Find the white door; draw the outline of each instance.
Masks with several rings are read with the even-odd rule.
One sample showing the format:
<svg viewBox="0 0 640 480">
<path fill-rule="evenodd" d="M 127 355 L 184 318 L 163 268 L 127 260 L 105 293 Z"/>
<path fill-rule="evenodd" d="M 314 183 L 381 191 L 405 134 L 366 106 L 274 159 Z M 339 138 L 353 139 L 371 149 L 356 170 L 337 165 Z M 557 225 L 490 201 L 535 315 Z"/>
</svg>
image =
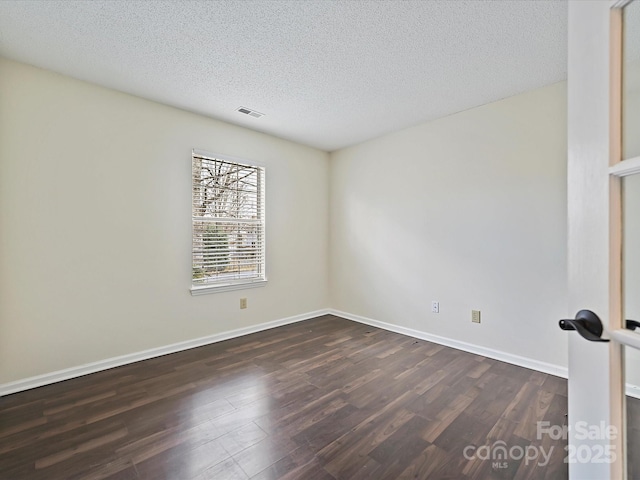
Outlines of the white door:
<svg viewBox="0 0 640 480">
<path fill-rule="evenodd" d="M 631 175 L 640 174 L 640 157 L 630 158 L 622 148 L 621 131 L 628 137 L 633 134 L 622 123 L 621 90 L 623 9 L 631 6 L 628 2 L 600 1 L 569 1 L 568 126 L 568 198 L 569 308 L 571 312 L 587 309 L 598 314 L 604 327 L 603 338 L 611 339 L 608 343 L 587 341 L 576 332 L 569 332 L 569 446 L 568 455 L 570 479 L 616 480 L 626 478 L 626 459 L 624 349 L 640 348 L 640 335 L 624 328 L 623 268 L 623 247 L 622 187 Z M 625 219 L 635 212 L 640 221 L 640 205 L 624 205 Z M 640 25 L 627 27 L 640 29 Z"/>
</svg>

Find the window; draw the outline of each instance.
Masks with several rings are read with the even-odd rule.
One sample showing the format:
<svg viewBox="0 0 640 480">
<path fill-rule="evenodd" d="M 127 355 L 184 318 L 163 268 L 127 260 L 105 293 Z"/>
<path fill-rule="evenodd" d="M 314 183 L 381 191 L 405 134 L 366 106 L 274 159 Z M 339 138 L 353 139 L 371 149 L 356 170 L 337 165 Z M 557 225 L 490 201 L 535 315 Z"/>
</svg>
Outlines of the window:
<svg viewBox="0 0 640 480">
<path fill-rule="evenodd" d="M 192 156 L 192 233 L 193 237 L 192 254 L 193 260 L 191 293 L 196 294 L 264 285 L 266 281 L 265 271 L 264 168 L 237 160 L 208 154 L 194 150 Z"/>
</svg>

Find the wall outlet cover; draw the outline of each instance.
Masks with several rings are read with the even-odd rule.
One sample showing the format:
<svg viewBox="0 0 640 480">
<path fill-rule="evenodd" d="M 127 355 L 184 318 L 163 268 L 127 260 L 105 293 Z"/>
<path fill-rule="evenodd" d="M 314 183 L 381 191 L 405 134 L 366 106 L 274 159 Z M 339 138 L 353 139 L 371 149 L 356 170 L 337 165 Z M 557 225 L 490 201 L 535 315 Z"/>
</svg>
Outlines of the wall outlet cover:
<svg viewBox="0 0 640 480">
<path fill-rule="evenodd" d="M 431 310 L 432 313 L 439 313 L 439 302 L 437 301 L 432 301 Z"/>
</svg>

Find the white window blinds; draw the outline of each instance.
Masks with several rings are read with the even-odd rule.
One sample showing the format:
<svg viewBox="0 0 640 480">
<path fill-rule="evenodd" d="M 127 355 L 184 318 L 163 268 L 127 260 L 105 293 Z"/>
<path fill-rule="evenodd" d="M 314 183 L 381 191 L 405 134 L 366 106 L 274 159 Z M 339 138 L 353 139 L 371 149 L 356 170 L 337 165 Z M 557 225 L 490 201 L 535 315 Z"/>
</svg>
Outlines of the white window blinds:
<svg viewBox="0 0 640 480">
<path fill-rule="evenodd" d="M 225 159 L 210 157 L 193 151 L 192 160 L 192 210 L 193 256 L 192 282 L 194 288 L 210 286 L 239 285 L 266 280 L 265 275 L 264 168 Z"/>
</svg>

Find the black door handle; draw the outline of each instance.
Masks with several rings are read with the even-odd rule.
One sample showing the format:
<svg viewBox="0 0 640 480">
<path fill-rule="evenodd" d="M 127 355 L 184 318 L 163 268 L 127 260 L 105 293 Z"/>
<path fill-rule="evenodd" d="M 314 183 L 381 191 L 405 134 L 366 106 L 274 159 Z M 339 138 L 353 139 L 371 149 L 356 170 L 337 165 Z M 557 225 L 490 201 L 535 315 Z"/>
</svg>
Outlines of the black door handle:
<svg viewBox="0 0 640 480">
<path fill-rule="evenodd" d="M 593 312 L 589 310 L 581 310 L 576 315 L 575 319 L 564 319 L 559 321 L 560 328 L 564 330 L 576 330 L 581 336 L 590 341 L 599 342 L 609 342 L 609 340 L 600 338 L 603 332 L 602 323 L 598 316 Z M 640 326 L 639 322 L 637 326 Z"/>
<path fill-rule="evenodd" d="M 639 327 L 640 327 L 640 322 L 633 320 L 627 319 L 626 321 L 626 325 L 625 325 L 627 329 L 634 330 Z"/>
</svg>

